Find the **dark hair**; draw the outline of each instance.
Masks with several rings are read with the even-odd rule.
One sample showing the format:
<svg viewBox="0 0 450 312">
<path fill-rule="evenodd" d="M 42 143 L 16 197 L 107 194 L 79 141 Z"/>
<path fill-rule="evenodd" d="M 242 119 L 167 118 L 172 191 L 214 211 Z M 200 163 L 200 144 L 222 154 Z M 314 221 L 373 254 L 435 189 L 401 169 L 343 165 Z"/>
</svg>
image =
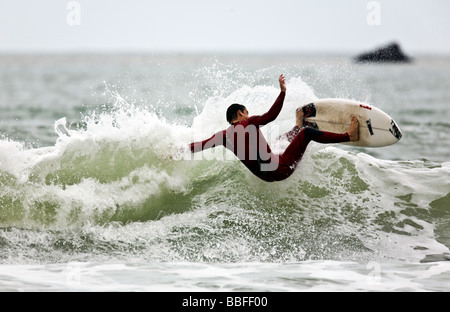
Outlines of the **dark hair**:
<svg viewBox="0 0 450 312">
<path fill-rule="evenodd" d="M 240 111 L 244 112 L 245 108 L 246 109 L 244 105 L 238 104 L 231 104 L 227 110 L 226 115 L 227 120 L 231 125 L 232 120 L 233 120 L 237 118 L 237 112 Z"/>
</svg>

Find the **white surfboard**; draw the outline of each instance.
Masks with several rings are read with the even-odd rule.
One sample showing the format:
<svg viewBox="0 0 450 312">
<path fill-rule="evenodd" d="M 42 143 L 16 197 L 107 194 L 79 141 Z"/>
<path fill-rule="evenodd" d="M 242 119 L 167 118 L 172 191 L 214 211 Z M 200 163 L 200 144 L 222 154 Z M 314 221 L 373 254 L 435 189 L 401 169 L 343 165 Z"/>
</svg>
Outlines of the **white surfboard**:
<svg viewBox="0 0 450 312">
<path fill-rule="evenodd" d="M 319 130 L 339 133 L 343 133 L 347 131 L 350 125 L 352 114 L 358 118 L 360 127 L 359 131 L 360 139 L 358 142 L 349 142 L 344 144 L 353 146 L 372 147 L 382 147 L 391 145 L 398 142 L 402 138 L 402 133 L 400 129 L 392 118 L 384 112 L 373 106 L 363 103 L 355 101 L 343 99 L 322 99 L 302 107 L 304 114 L 303 126 L 315 128 Z"/>
</svg>

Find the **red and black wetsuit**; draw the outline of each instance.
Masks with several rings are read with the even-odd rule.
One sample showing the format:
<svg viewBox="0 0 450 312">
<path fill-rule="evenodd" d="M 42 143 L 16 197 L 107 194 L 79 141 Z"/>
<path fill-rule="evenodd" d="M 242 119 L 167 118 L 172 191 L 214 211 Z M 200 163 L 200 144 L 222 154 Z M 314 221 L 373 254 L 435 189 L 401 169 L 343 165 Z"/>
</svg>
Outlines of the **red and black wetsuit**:
<svg viewBox="0 0 450 312">
<path fill-rule="evenodd" d="M 267 113 L 259 116 L 253 116 L 246 120 L 233 124 L 227 129 L 219 132 L 204 141 L 191 143 L 190 148 L 193 153 L 201 151 L 210 148 L 222 145 L 234 153 L 251 172 L 263 180 L 268 182 L 279 181 L 286 179 L 294 172 L 308 145 L 311 140 L 320 143 L 335 143 L 346 142 L 350 140 L 348 133 L 339 134 L 316 130 L 311 128 L 305 128 L 301 129 L 296 126 L 290 131 L 282 136 L 286 138 L 290 143 L 282 155 L 274 155 L 259 128 L 276 119 L 282 109 L 285 97 L 285 92 L 281 92 L 274 104 Z"/>
</svg>

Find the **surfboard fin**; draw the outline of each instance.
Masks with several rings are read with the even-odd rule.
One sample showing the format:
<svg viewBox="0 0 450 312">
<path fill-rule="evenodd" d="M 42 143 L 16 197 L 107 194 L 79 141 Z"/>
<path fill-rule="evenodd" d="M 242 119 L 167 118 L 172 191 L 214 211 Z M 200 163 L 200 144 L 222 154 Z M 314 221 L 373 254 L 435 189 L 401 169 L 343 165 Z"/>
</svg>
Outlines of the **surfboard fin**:
<svg viewBox="0 0 450 312">
<path fill-rule="evenodd" d="M 399 140 L 402 138 L 402 133 L 398 127 L 394 120 L 391 120 L 391 123 L 392 129 L 389 129 L 389 130 L 394 136 L 395 137 Z"/>
<path fill-rule="evenodd" d="M 369 119 L 367 121 L 366 119 L 366 123 L 370 134 L 372 137 L 374 134 L 372 126 L 372 123 L 370 119 Z"/>
</svg>

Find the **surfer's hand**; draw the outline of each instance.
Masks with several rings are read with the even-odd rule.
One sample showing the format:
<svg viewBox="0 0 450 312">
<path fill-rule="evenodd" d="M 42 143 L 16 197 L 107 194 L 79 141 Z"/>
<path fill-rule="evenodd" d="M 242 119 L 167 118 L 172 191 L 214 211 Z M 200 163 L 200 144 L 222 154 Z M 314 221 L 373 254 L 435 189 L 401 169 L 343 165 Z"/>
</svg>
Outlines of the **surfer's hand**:
<svg viewBox="0 0 450 312">
<path fill-rule="evenodd" d="M 176 160 L 189 159 L 190 156 L 192 152 L 189 146 L 187 145 L 185 146 L 176 146 L 172 147 L 172 150 L 170 154 L 169 155 L 165 155 L 163 158 L 167 160 Z"/>
<path fill-rule="evenodd" d="M 279 77 L 279 81 L 281 90 L 282 92 L 286 92 L 285 78 L 283 74 L 282 73 Z"/>
</svg>

